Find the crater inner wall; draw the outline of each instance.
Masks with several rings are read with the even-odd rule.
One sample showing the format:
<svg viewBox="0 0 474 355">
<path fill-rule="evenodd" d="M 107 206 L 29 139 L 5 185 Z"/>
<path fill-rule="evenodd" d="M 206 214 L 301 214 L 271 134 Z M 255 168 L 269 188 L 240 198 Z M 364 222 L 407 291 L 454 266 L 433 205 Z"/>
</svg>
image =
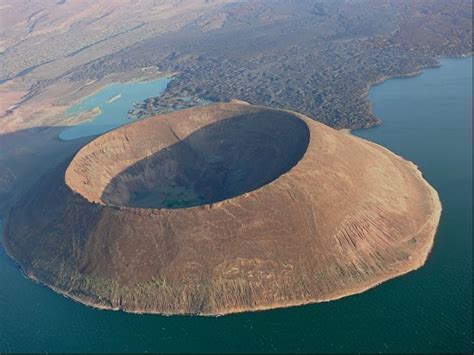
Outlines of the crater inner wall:
<svg viewBox="0 0 474 355">
<path fill-rule="evenodd" d="M 174 208 L 187 207 L 217 202 L 252 191 L 274 180 L 292 168 L 303 157 L 309 142 L 309 130 L 305 122 L 287 112 L 263 110 L 248 105 L 247 110 L 236 112 L 229 108 L 223 110 L 217 106 L 215 111 L 194 110 L 190 113 L 180 112 L 161 118 L 147 120 L 121 128 L 95 140 L 84 148 L 75 156 L 66 172 L 66 183 L 73 190 L 94 203 L 146 208 Z"/>
</svg>

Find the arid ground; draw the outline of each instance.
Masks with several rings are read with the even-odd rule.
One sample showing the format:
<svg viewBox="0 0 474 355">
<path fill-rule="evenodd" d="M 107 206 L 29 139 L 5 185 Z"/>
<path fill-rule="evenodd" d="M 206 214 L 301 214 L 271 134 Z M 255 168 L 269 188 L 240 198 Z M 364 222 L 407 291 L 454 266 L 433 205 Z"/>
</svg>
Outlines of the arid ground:
<svg viewBox="0 0 474 355">
<path fill-rule="evenodd" d="M 183 313 L 213 315 L 326 301 L 361 292 L 386 280 L 420 267 L 425 261 L 431 248 L 440 216 L 441 206 L 437 193 L 422 177 L 416 166 L 375 144 L 325 126 L 299 114 L 235 102 L 198 107 L 136 122 L 99 137 L 44 176 L 10 213 L 5 228 L 5 247 L 29 276 L 78 301 L 98 307 L 144 313 L 179 314 Z M 136 196 L 148 197 L 144 207 Z"/>
</svg>

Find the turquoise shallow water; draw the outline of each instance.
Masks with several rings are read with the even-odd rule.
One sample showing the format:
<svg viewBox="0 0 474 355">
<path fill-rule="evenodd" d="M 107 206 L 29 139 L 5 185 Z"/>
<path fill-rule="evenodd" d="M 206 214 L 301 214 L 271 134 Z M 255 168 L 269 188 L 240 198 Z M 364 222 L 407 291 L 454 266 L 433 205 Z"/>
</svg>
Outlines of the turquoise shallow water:
<svg viewBox="0 0 474 355">
<path fill-rule="evenodd" d="M 75 105 L 69 108 L 66 113 L 71 115 L 89 111 L 98 108 L 101 112 L 90 121 L 66 129 L 60 133 L 59 137 L 64 140 L 70 140 L 104 133 L 110 130 L 125 124 L 130 123 L 127 114 L 133 103 L 145 100 L 146 98 L 159 96 L 166 88 L 172 78 L 167 77 L 154 80 L 141 82 L 117 83 L 109 85 L 94 94 L 87 97 Z"/>
<path fill-rule="evenodd" d="M 472 352 L 472 58 L 443 60 L 440 68 L 426 70 L 420 77 L 406 79 L 393 79 L 373 88 L 370 93 L 376 114 L 384 120 L 382 127 L 354 132 L 358 135 L 380 143 L 418 164 L 426 177 L 440 193 L 444 209 L 434 248 L 426 265 L 419 270 L 393 280 L 362 294 L 327 303 L 262 312 L 232 315 L 218 318 L 186 317 L 167 317 L 151 315 L 133 315 L 120 312 L 100 311 L 82 306 L 22 277 L 15 264 L 2 253 L 0 259 L 0 350 L 21 351 L 269 351 L 372 352 L 444 352 L 453 351 Z"/>
</svg>

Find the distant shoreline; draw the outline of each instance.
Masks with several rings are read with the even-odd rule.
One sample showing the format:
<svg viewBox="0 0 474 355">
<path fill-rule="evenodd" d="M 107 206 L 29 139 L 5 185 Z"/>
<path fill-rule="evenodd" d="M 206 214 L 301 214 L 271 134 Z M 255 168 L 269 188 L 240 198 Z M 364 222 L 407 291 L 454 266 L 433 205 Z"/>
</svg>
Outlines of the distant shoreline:
<svg viewBox="0 0 474 355">
<path fill-rule="evenodd" d="M 437 63 L 432 65 L 420 66 L 413 71 L 403 74 L 404 73 L 391 76 L 384 76 L 380 78 L 370 82 L 368 82 L 367 86 L 364 90 L 363 94 L 369 103 L 369 110 L 368 114 L 373 115 L 381 122 L 371 127 L 351 129 L 353 128 L 347 128 L 339 129 L 342 131 L 347 130 L 350 132 L 353 130 L 369 129 L 383 124 L 383 120 L 376 116 L 373 110 L 373 104 L 369 97 L 370 90 L 375 87 L 384 83 L 385 81 L 393 79 L 404 79 L 413 78 L 418 76 L 422 74 L 425 70 L 430 69 L 435 69 L 441 67 L 442 65 L 440 62 L 444 59 L 460 59 L 472 57 L 472 53 L 467 54 L 462 54 L 458 56 L 450 56 L 440 57 L 436 58 Z"/>
</svg>

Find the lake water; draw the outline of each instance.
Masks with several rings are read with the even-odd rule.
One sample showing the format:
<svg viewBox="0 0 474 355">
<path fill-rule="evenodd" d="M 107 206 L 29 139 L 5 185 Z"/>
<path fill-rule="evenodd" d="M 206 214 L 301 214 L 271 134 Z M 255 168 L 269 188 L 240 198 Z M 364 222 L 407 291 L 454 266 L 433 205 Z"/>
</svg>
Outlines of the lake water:
<svg viewBox="0 0 474 355">
<path fill-rule="evenodd" d="M 433 251 L 426 265 L 419 270 L 385 283 L 367 292 L 332 302 L 263 312 L 239 314 L 215 318 L 179 316 L 135 315 L 119 312 L 95 310 L 76 303 L 22 277 L 15 264 L 2 253 L 0 259 L 0 351 L 236 351 L 403 352 L 472 352 L 472 66 L 472 58 L 442 60 L 442 68 L 428 69 L 419 77 L 407 79 L 393 79 L 373 88 L 370 93 L 376 114 L 385 121 L 381 127 L 355 132 L 355 134 L 382 144 L 419 165 L 428 181 L 439 191 L 443 205 L 443 215 Z"/>
<path fill-rule="evenodd" d="M 119 83 L 111 84 L 99 91 L 87 97 L 69 108 L 65 113 L 72 115 L 86 112 L 94 110 L 99 113 L 90 121 L 86 122 L 68 128 L 61 132 L 59 137 L 64 140 L 70 140 L 88 136 L 101 134 L 130 122 L 127 116 L 128 112 L 132 107 L 133 103 L 139 102 L 145 100 L 146 98 L 160 96 L 172 79 L 173 78 L 166 77 L 155 80 L 141 82 Z"/>
</svg>

